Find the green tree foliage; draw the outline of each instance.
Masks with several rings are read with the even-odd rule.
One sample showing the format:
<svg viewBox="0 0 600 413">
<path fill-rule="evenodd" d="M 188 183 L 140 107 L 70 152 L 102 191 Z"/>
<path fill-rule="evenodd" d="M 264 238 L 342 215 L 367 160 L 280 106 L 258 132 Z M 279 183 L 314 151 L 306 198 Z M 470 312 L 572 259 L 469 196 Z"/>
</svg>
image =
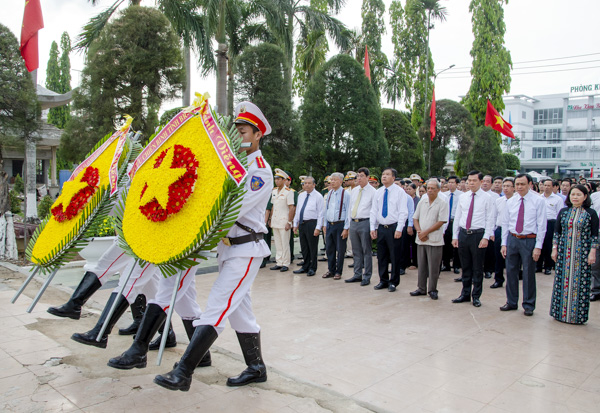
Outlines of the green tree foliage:
<svg viewBox="0 0 600 413">
<path fill-rule="evenodd" d="M 17 174 L 14 180 L 14 184 L 13 189 L 16 193 L 23 195 L 24 193 L 25 188 L 23 178 L 19 175 L 21 174 Z"/>
<path fill-rule="evenodd" d="M 59 57 L 58 44 L 53 40 L 51 47 L 47 65 L 46 74 L 46 87 L 50 90 L 58 93 L 58 89 L 60 88 L 60 70 L 58 61 Z"/>
<path fill-rule="evenodd" d="M 299 143 L 299 136 L 295 124 L 290 91 L 286 86 L 285 78 L 287 61 L 281 48 L 272 44 L 264 43 L 257 46 L 247 47 L 237 61 L 236 79 L 237 89 L 237 101 L 248 100 L 259 106 L 272 127 L 272 133 L 261 140 L 261 148 L 267 160 L 277 160 L 277 164 L 283 168 L 290 168 L 298 155 Z"/>
<path fill-rule="evenodd" d="M 386 30 L 383 16 L 385 12 L 385 3 L 381 0 L 363 0 L 361 12 L 362 20 L 362 47 L 358 48 L 356 58 L 360 63 L 364 64 L 365 49 L 364 45 L 368 46 L 371 76 L 371 82 L 375 91 L 378 102 L 380 97 L 383 84 L 385 80 L 385 68 L 388 64 L 388 60 L 382 49 L 382 43 L 381 39 Z"/>
<path fill-rule="evenodd" d="M 59 60 L 58 51 L 58 46 L 56 42 L 52 43 L 46 71 L 46 88 L 59 94 L 63 94 L 71 90 L 70 60 L 69 55 L 71 48 L 71 43 L 68 33 L 64 32 L 61 37 L 61 45 L 62 53 Z M 49 109 L 48 119 L 48 123 L 52 124 L 63 130 L 70 117 L 70 104 Z"/>
<path fill-rule="evenodd" d="M 425 172 L 425 164 L 423 156 L 423 148 L 422 141 L 419 139 L 406 114 L 396 110 L 390 109 L 381 109 L 383 131 L 390 151 L 390 165 L 396 169 L 400 176 L 408 176 L 413 173 L 423 175 Z"/>
<path fill-rule="evenodd" d="M 469 8 L 472 14 L 472 20 L 474 39 L 473 45 L 470 53 L 473 59 L 471 72 L 472 78 L 470 89 L 464 98 L 463 103 L 474 117 L 477 126 L 482 126 L 485 122 L 487 99 L 489 99 L 496 109 L 501 113 L 505 107 L 502 96 L 510 91 L 512 60 L 509 52 L 504 45 L 504 38 L 506 27 L 504 20 L 504 4 L 508 3 L 508 0 L 471 0 Z"/>
<path fill-rule="evenodd" d="M 39 126 L 38 121 L 39 107 L 37 100 L 36 92 L 19 50 L 19 43 L 10 30 L 0 23 L 0 161 L 3 145 L 12 145 L 18 142 L 22 143 L 26 139 L 33 140 L 33 135 Z"/>
<path fill-rule="evenodd" d="M 475 169 L 480 171 L 485 174 L 505 176 L 506 170 L 505 161 L 495 131 L 488 127 L 482 127 L 477 127 L 475 132 L 476 136 L 470 159 L 470 163 L 464 165 L 466 171 Z"/>
<path fill-rule="evenodd" d="M 355 170 L 361 166 L 380 167 L 389 165 L 390 154 L 382 130 L 380 108 L 373 89 L 364 74 L 363 66 L 350 56 L 344 54 L 333 57 L 320 68 L 309 85 L 302 108 L 302 117 L 305 145 L 304 158 L 313 168 L 314 174 L 318 176 L 335 171 Z"/>
<path fill-rule="evenodd" d="M 503 153 L 502 155 L 504 159 L 505 165 L 507 170 L 520 170 L 521 167 L 519 158 L 515 155 L 510 153 Z"/>
<path fill-rule="evenodd" d="M 67 125 L 61 141 L 61 151 L 68 160 L 79 161 L 99 139 L 119 125 L 124 114 L 130 114 L 134 119 L 132 127 L 147 136 L 151 135 L 158 123 L 158 111 L 162 102 L 176 97 L 183 87 L 184 75 L 183 60 L 178 37 L 164 15 L 155 9 L 137 6 L 130 6 L 122 12 L 121 16 L 105 26 L 98 38 L 91 43 L 88 54 L 87 64 L 83 71 L 81 88 L 75 93 L 74 106 L 81 116 L 72 118 Z"/>
<path fill-rule="evenodd" d="M 450 100 L 444 99 L 436 102 L 436 117 L 437 121 L 436 134 L 432 142 L 430 139 L 430 118 L 428 114 L 424 124 L 419 130 L 419 135 L 422 140 L 425 153 L 425 162 L 428 163 L 429 155 L 429 142 L 431 142 L 431 175 L 438 175 L 442 173 L 447 159 L 451 142 L 455 142 L 457 146 L 457 152 L 455 168 L 456 172 L 463 176 L 469 170 L 462 165 L 471 161 L 475 136 L 475 128 L 473 118 L 463 105 L 457 102 Z"/>
<path fill-rule="evenodd" d="M 47 195 L 42 198 L 37 206 L 37 211 L 38 217 L 41 221 L 42 220 L 50 213 L 50 209 L 54 202 L 51 196 Z"/>
</svg>

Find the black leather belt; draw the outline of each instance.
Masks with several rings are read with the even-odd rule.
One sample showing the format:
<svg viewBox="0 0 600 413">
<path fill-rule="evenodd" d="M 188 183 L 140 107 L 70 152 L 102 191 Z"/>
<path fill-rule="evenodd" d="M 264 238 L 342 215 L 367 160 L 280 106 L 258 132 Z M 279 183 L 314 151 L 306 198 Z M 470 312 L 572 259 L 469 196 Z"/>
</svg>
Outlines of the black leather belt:
<svg viewBox="0 0 600 413">
<path fill-rule="evenodd" d="M 251 234 L 244 235 L 239 237 L 225 237 L 220 240 L 227 246 L 235 245 L 239 245 L 252 242 L 258 242 L 264 238 L 264 234 L 255 232 L 253 229 L 246 226 L 236 221 L 234 224 Z"/>
<path fill-rule="evenodd" d="M 337 221 L 333 222 L 329 221 L 327 222 L 331 225 L 334 225 L 346 222 L 342 220 L 341 221 Z"/>
<path fill-rule="evenodd" d="M 483 233 L 485 232 L 485 229 L 478 229 L 468 230 L 464 228 L 463 229 L 461 226 L 460 231 L 468 235 Z"/>
<path fill-rule="evenodd" d="M 308 223 L 316 222 L 318 220 L 314 219 L 311 219 L 307 220 L 303 220 L 300 224 L 300 225 Z"/>
<path fill-rule="evenodd" d="M 385 224 L 379 224 L 379 227 L 382 227 L 388 229 L 388 228 L 397 227 L 397 223 L 393 223 L 395 224 L 383 225 Z"/>
<path fill-rule="evenodd" d="M 360 222 L 365 221 L 370 219 L 368 218 L 356 218 L 351 220 L 354 222 Z"/>
</svg>

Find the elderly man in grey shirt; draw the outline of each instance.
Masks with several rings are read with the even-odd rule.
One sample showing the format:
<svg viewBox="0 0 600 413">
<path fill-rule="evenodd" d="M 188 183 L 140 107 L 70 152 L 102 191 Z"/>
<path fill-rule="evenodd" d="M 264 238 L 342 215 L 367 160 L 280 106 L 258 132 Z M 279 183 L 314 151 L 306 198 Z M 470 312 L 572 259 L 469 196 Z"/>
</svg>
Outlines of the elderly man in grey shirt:
<svg viewBox="0 0 600 413">
<path fill-rule="evenodd" d="M 413 222 L 417 235 L 416 243 L 420 246 L 417 248 L 418 262 L 418 289 L 410 293 L 411 296 L 417 296 L 429 294 L 432 300 L 438 300 L 437 282 L 439 278 L 444 244 L 443 233 L 443 226 L 448 221 L 449 213 L 449 206 L 447 201 L 438 197 L 441 187 L 440 182 L 436 179 L 430 179 L 427 183 L 427 196 L 422 197 L 413 216 Z M 429 288 L 426 287 L 429 280 Z"/>
</svg>

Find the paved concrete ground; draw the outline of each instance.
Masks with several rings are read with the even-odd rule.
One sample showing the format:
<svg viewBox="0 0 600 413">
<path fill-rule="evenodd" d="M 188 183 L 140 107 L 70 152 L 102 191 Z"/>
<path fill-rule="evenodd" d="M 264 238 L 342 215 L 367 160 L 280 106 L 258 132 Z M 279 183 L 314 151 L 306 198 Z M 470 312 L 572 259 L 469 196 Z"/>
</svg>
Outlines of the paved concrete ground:
<svg viewBox="0 0 600 413">
<path fill-rule="evenodd" d="M 105 361 L 127 349 L 132 338 L 111 334 L 107 350 L 80 345 L 69 338 L 72 333 L 91 329 L 111 290 L 102 288 L 89 302 L 80 321 L 59 319 L 44 312 L 48 306 L 63 303 L 78 281 L 77 270 L 68 270 L 56 280 L 31 314 L 24 312 L 40 285 L 31 285 L 15 305 L 8 303 L 25 276 L 0 266 L 0 300 L 3 310 L 0 314 L 0 411 L 135 411 L 154 412 L 201 410 L 207 412 L 359 412 L 363 411 L 416 412 L 598 412 L 600 401 L 600 303 L 592 303 L 589 323 L 583 327 L 561 324 L 548 316 L 552 277 L 538 274 L 538 304 L 534 317 L 524 317 L 521 310 L 502 314 L 498 309 L 505 301 L 504 289 L 490 290 L 491 280 L 485 280 L 482 308 L 449 302 L 461 291 L 452 273 L 443 273 L 439 284 L 440 300 L 407 295 L 416 288 L 416 271 L 408 271 L 396 292 L 376 291 L 371 288 L 320 277 L 326 266 L 321 262 L 316 277 L 261 270 L 253 287 L 254 310 L 263 330 L 263 355 L 269 368 L 269 381 L 243 388 L 227 388 L 226 378 L 244 369 L 237 339 L 229 327 L 213 345 L 213 367 L 197 370 L 189 393 L 167 391 L 151 383 L 156 374 L 168 371 L 179 358 L 188 342 L 179 319 L 174 320 L 180 346 L 167 350 L 161 366 L 155 366 L 156 353 L 150 353 L 148 368 L 124 372 L 107 367 Z M 198 301 L 203 306 L 216 273 L 197 274 Z M 131 319 L 127 313 L 118 325 L 127 326 Z"/>
</svg>

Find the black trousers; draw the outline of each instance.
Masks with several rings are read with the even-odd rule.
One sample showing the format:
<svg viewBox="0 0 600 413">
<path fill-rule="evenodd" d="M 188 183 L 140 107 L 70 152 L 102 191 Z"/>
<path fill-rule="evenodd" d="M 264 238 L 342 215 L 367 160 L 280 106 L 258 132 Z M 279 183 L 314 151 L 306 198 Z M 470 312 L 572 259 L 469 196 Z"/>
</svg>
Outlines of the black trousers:
<svg viewBox="0 0 600 413">
<path fill-rule="evenodd" d="M 541 255 L 539 259 L 536 264 L 536 268 L 539 272 L 543 269 L 553 269 L 555 265 L 554 261 L 551 259 L 552 245 L 552 240 L 554 233 L 554 227 L 556 220 L 548 220 L 547 225 L 546 232 L 543 244 Z"/>
<path fill-rule="evenodd" d="M 450 268 L 451 266 L 450 262 L 452 261 L 452 267 L 455 269 L 461 269 L 459 254 L 458 253 L 458 249 L 452 246 L 453 230 L 454 219 L 451 219 L 448 224 L 447 228 L 444 234 L 444 246 L 443 250 L 442 263 L 444 267 Z"/>
<path fill-rule="evenodd" d="M 327 223 L 326 230 L 326 251 L 328 262 L 328 271 L 333 274 L 342 274 L 344 258 L 347 244 L 347 239 L 342 239 L 341 235 L 344 229 L 344 222 L 339 222 L 334 224 Z"/>
<path fill-rule="evenodd" d="M 396 251 L 400 249 L 401 239 L 395 239 L 394 234 L 398 225 L 394 224 L 389 226 L 381 225 L 377 228 L 377 248 L 378 270 L 381 282 L 387 284 L 393 284 L 394 286 L 398 286 L 400 282 L 399 269 L 397 268 Z M 390 262 L 392 267 L 392 275 L 391 279 L 388 269 Z"/>
<path fill-rule="evenodd" d="M 486 249 L 479 248 L 479 244 L 484 235 L 483 232 L 468 234 L 461 228 L 459 232 L 458 244 L 458 248 L 462 266 L 462 274 L 463 284 L 462 295 L 466 297 L 480 298 L 482 293 L 483 271 L 483 267 Z"/>
<path fill-rule="evenodd" d="M 505 264 L 505 260 L 502 256 L 501 251 L 501 246 L 502 228 L 498 227 L 495 231 L 495 239 L 494 243 L 495 257 L 495 281 L 501 284 L 503 284 L 505 280 L 504 274 Z"/>
<path fill-rule="evenodd" d="M 317 220 L 308 220 L 299 224 L 298 231 L 302 255 L 304 262 L 304 264 L 301 269 L 305 271 L 312 270 L 316 272 L 317 268 L 317 257 L 319 236 L 314 236 Z"/>
<path fill-rule="evenodd" d="M 412 265 L 413 261 L 411 254 L 411 246 L 414 242 L 416 238 L 416 233 L 415 235 L 413 231 L 413 236 L 408 235 L 408 220 L 406 220 L 399 243 L 396 244 L 395 258 L 396 262 L 396 270 L 405 269 L 411 265 Z M 414 250 L 415 255 L 414 259 L 415 264 L 417 260 L 416 253 L 416 247 Z"/>
<path fill-rule="evenodd" d="M 484 272 L 494 273 L 495 269 L 495 242 L 490 240 L 488 242 L 488 246 L 485 250 L 484 263 Z"/>
</svg>

